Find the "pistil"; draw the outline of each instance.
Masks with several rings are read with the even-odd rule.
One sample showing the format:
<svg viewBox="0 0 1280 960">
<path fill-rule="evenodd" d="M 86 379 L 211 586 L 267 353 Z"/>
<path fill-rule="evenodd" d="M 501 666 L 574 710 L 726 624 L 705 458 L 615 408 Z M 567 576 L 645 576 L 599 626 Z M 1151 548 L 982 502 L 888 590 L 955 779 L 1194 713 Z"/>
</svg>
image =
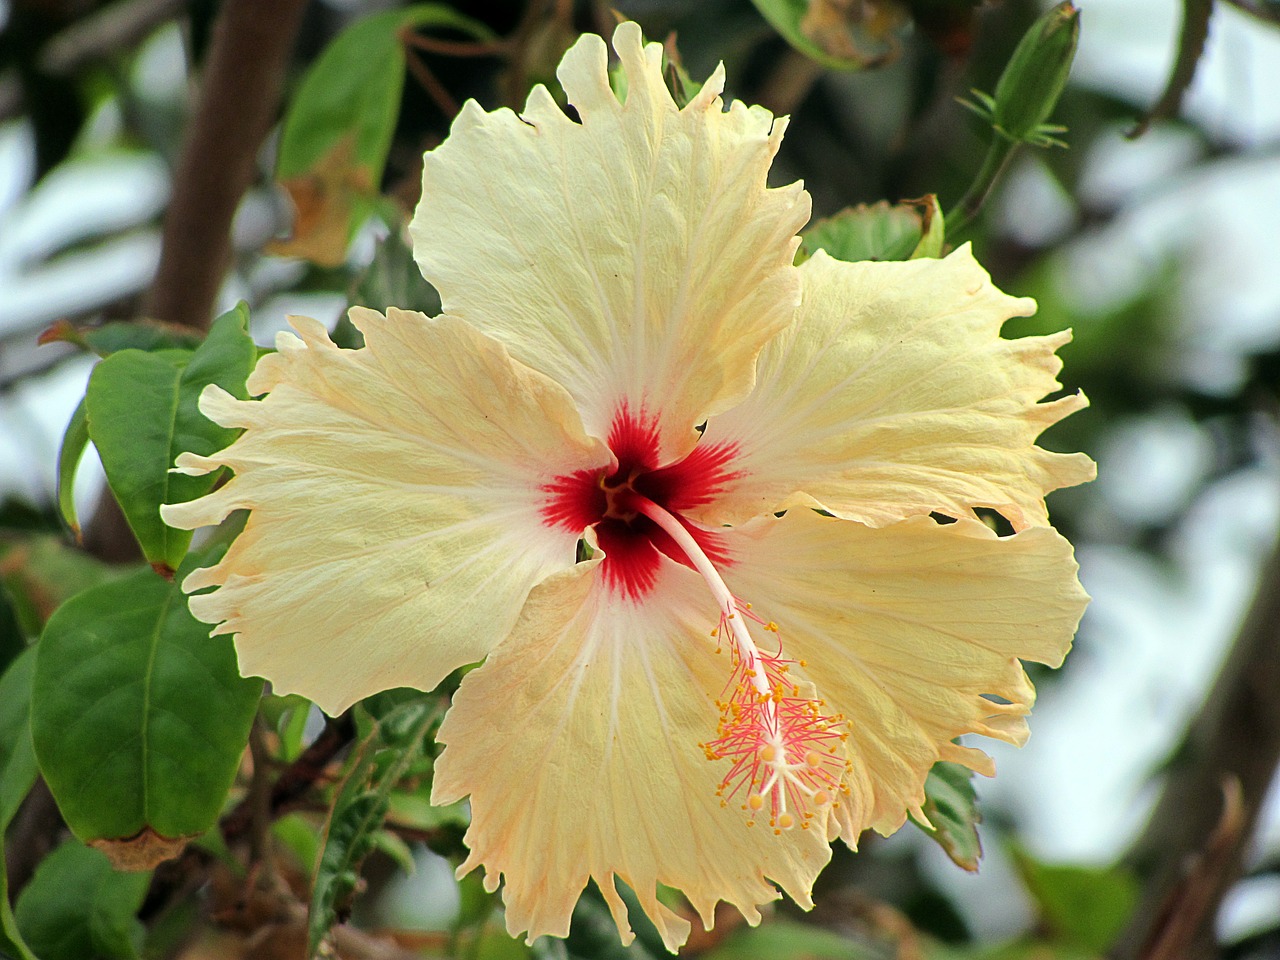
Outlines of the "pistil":
<svg viewBox="0 0 1280 960">
<path fill-rule="evenodd" d="M 754 641 L 747 620 L 755 622 L 766 631 L 776 633 L 777 625 L 756 615 L 746 606 L 740 605 L 697 540 L 676 516 L 644 496 L 629 490 L 628 507 L 648 518 L 670 537 L 707 584 L 720 609 L 720 627 L 712 633 L 730 638 L 734 669 L 726 689 L 731 691 L 727 699 L 717 702 L 722 713 L 716 740 L 703 745 L 709 759 L 734 761 L 718 792 L 725 805 L 745 787 L 747 795 L 742 806 L 751 817 L 768 809 L 769 821 L 776 833 L 798 824 L 807 829 L 816 810 L 835 804 L 849 766 L 840 748 L 847 735 L 843 730 L 843 718 L 822 713 L 823 701 L 801 695 L 800 687 L 787 677 L 790 662 L 761 650 Z"/>
</svg>

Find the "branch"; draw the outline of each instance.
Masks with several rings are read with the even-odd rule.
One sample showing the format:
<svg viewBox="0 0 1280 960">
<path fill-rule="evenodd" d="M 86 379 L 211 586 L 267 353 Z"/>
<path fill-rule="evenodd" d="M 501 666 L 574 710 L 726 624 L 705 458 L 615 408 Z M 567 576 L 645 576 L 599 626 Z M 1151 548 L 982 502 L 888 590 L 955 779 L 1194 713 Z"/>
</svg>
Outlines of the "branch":
<svg viewBox="0 0 1280 960">
<path fill-rule="evenodd" d="M 274 817 L 292 808 L 322 777 L 329 762 L 352 741 L 355 735 L 354 721 L 348 713 L 337 718 L 329 719 L 323 731 L 281 774 L 272 787 L 269 798 L 269 814 Z M 244 835 L 253 824 L 255 813 L 255 798 L 247 795 L 238 805 L 222 818 L 220 825 L 225 839 L 230 842 Z"/>
<path fill-rule="evenodd" d="M 1176 57 L 1162 93 L 1157 101 L 1126 135 L 1129 139 L 1135 139 L 1143 134 L 1154 122 L 1176 115 L 1181 105 L 1183 97 L 1193 80 L 1207 41 L 1214 0 L 1183 0 L 1183 16 Z"/>
<path fill-rule="evenodd" d="M 216 21 L 206 61 L 199 99 L 175 174 L 173 195 L 164 219 L 160 264 L 149 295 L 147 316 L 201 329 L 209 327 L 215 300 L 231 258 L 231 225 L 237 206 L 256 176 L 256 156 L 277 114 L 286 71 L 306 0 L 280 0 L 266 5 L 257 0 L 226 0 Z"/>
<path fill-rule="evenodd" d="M 1125 859 L 1145 881 L 1144 895 L 1128 927 L 1112 952 L 1114 960 L 1133 960 L 1147 956 L 1165 934 L 1166 905 L 1178 895 L 1195 863 L 1206 853 L 1216 866 L 1196 877 L 1196 899 L 1202 918 L 1196 930 L 1179 934 L 1188 945 L 1183 956 L 1188 960 L 1207 954 L 1213 920 L 1222 899 L 1240 872 L 1242 857 L 1280 757 L 1280 615 L 1280 546 L 1276 548 L 1260 577 L 1253 603 L 1228 657 L 1170 765 L 1163 790 L 1145 830 Z M 1224 817 L 1223 784 L 1239 783 L 1239 808 L 1233 800 L 1225 806 L 1230 817 Z M 1228 836 L 1214 828 L 1227 819 L 1233 824 Z"/>
<path fill-rule="evenodd" d="M 173 194 L 164 217 L 160 260 L 143 315 L 203 330 L 211 323 L 214 304 L 231 258 L 231 226 L 237 206 L 256 176 L 256 156 L 277 114 L 285 73 L 306 0 L 279 0 L 267 6 L 255 0 L 226 0 L 215 22 L 196 107 L 174 177 Z M 88 551 L 112 563 L 138 560 L 138 548 L 119 508 L 109 490 L 104 492 L 84 532 Z"/>
</svg>

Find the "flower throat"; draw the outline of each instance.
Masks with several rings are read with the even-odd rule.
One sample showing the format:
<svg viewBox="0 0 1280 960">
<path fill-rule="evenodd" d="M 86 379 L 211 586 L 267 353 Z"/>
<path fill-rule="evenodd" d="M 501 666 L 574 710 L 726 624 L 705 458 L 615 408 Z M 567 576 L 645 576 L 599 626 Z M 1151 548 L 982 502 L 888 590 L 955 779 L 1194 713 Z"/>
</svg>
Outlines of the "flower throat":
<svg viewBox="0 0 1280 960">
<path fill-rule="evenodd" d="M 657 467 L 657 423 L 632 416 L 624 406 L 616 416 L 608 438 L 616 466 L 558 477 L 544 488 L 549 496 L 542 513 L 547 522 L 580 530 L 592 528 L 605 557 L 601 570 L 611 588 L 639 602 L 653 586 L 664 557 L 689 567 L 701 576 L 718 608 L 719 621 L 711 636 L 729 645 L 733 665 L 717 706 L 721 712 L 716 738 L 700 745 L 709 760 L 731 762 L 717 792 L 724 806 L 737 800 L 748 814 L 748 826 L 764 815 L 776 833 L 797 825 L 806 828 L 817 811 L 836 805 L 850 766 L 841 745 L 848 736 L 842 716 L 824 714 L 824 704 L 788 675 L 793 662 L 782 658 L 781 646 L 771 654 L 756 645 L 749 623 L 777 636 L 777 624 L 760 617 L 733 596 L 719 571 L 732 563 L 717 534 L 685 521 L 679 513 L 712 501 L 735 475 L 727 468 L 736 450 L 727 446 L 698 446 L 680 462 Z"/>
</svg>

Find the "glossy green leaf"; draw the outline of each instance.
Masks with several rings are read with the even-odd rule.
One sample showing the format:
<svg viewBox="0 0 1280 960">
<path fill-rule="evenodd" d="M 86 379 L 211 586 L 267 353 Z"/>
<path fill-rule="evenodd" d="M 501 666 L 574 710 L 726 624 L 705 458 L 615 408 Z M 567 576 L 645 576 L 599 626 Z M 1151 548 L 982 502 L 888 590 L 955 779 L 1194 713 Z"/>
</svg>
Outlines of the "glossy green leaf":
<svg viewBox="0 0 1280 960">
<path fill-rule="evenodd" d="M 1045 927 L 1053 938 L 1066 944 L 1099 954 L 1107 950 L 1124 927 L 1137 903 L 1140 888 L 1135 876 L 1119 868 L 1048 864 L 1039 862 L 1023 849 L 1014 848 L 1014 859 L 1026 887 L 1038 905 Z"/>
<path fill-rule="evenodd" d="M 0 677 L 0 840 L 23 800 L 35 782 L 38 772 L 29 731 L 29 711 L 36 650 L 33 646 L 18 656 Z M 9 904 L 3 846 L 0 841 L 0 955 L 5 952 L 23 960 L 34 960 L 18 929 Z"/>
<path fill-rule="evenodd" d="M 360 863 L 373 850 L 388 809 L 391 792 L 408 770 L 422 757 L 427 736 L 443 711 L 434 700 L 420 693 L 404 699 L 383 696 L 379 702 L 389 705 L 396 699 L 400 701 L 380 716 L 362 741 L 351 770 L 339 790 L 325 830 L 324 843 L 315 875 L 309 921 L 309 955 L 313 955 L 333 925 L 339 921 L 358 883 Z"/>
<path fill-rule="evenodd" d="M 402 29 L 431 26 L 449 27 L 486 40 L 490 35 L 487 29 L 443 4 L 424 3 L 363 17 L 344 30 L 310 66 L 290 104 L 282 132 L 277 162 L 277 179 L 286 180 L 312 171 L 341 142 L 350 138 L 353 146 L 352 163 L 366 172 L 371 189 L 377 189 L 398 116 L 405 69 L 405 51 L 400 36 Z"/>
<path fill-rule="evenodd" d="M 289 196 L 295 214 L 290 238 L 269 243 L 268 253 L 303 258 L 328 268 L 343 264 L 353 232 L 378 208 L 381 180 L 399 112 L 406 65 L 405 33 L 419 26 L 444 26 L 487 39 L 489 31 L 442 4 L 425 3 L 371 15 L 354 23 L 338 36 L 309 68 L 285 118 L 278 156 L 276 176 Z M 399 223 L 398 212 L 387 222 Z"/>
<path fill-rule="evenodd" d="M 766 21 L 796 49 L 824 67 L 837 70 L 856 70 L 886 62 L 896 53 L 898 45 L 892 31 L 895 26 L 890 18 L 867 18 L 867 23 L 856 23 L 851 17 L 843 28 L 824 42 L 805 23 L 815 0 L 752 0 Z"/>
<path fill-rule="evenodd" d="M 237 431 L 217 426 L 199 412 L 197 405 L 200 392 L 212 383 L 241 398 L 246 396 L 244 383 L 256 359 L 256 348 L 247 333 L 248 311 L 243 304 L 216 320 L 204 342 L 193 351 L 165 350 L 148 353 L 134 348 L 114 353 L 93 369 L 86 396 L 89 435 L 97 448 L 110 485 L 149 563 L 173 569 L 179 565 L 190 543 L 192 533 L 167 527 L 159 517 L 159 505 L 190 500 L 209 492 L 218 479 L 217 475 L 191 477 L 169 472 L 179 452 L 189 451 L 208 456 L 230 444 Z"/>
<path fill-rule="evenodd" d="M 146 568 L 127 578 L 86 590 L 63 605 L 50 620 L 39 644 L 33 685 L 32 738 L 42 772 L 70 828 L 83 840 L 121 840 L 148 830 L 148 837 L 176 841 L 203 833 L 214 823 L 236 772 L 261 692 L 261 680 L 240 678 L 230 637 L 208 637 L 209 627 L 194 620 L 178 587 Z M 119 863 L 132 851 L 121 846 Z"/>
<path fill-rule="evenodd" d="M 77 470 L 89 441 L 85 403 L 83 397 L 75 410 L 65 432 L 59 454 L 57 496 L 59 511 L 63 520 L 79 542 L 80 533 L 74 496 L 74 481 Z"/>
<path fill-rule="evenodd" d="M 976 796 L 972 783 L 973 772 L 958 764 L 939 762 L 933 766 L 925 782 L 926 800 L 922 809 L 934 828 L 930 830 L 913 820 L 920 828 L 940 845 L 954 863 L 971 872 L 977 871 L 982 854 L 982 848 L 977 827 L 982 818 L 976 804 Z"/>
<path fill-rule="evenodd" d="M 922 244 L 926 236 L 924 224 L 936 202 L 928 196 L 919 205 L 913 202 L 891 205 L 884 201 L 871 205 L 859 205 L 845 209 L 830 217 L 816 221 L 802 233 L 801 255 L 806 258 L 820 248 L 836 259 L 851 262 L 870 260 L 883 261 L 907 260 L 917 255 L 928 255 L 936 237 L 940 252 L 941 244 L 936 232 L 929 236 L 929 244 Z M 917 248 L 923 248 L 924 253 L 916 254 Z"/>
<path fill-rule="evenodd" d="M 6 872 L 0 863 L 0 956 L 5 956 L 7 960 L 38 960 L 27 945 L 19 929 L 10 903 Z M 4 851 L 0 843 L 0 854 Z"/>
<path fill-rule="evenodd" d="M 7 827 L 22 801 L 35 782 L 38 770 L 29 732 L 29 718 L 36 649 L 32 647 L 19 656 L 0 677 L 0 836 Z"/>
<path fill-rule="evenodd" d="M 17 925 L 29 946 L 43 960 L 87 960 L 96 956 L 110 960 L 134 960 L 139 957 L 145 928 L 136 918 L 150 883 L 150 873 L 122 873 L 113 869 L 106 855 L 71 839 L 43 860 L 19 897 L 14 909 Z"/>
</svg>

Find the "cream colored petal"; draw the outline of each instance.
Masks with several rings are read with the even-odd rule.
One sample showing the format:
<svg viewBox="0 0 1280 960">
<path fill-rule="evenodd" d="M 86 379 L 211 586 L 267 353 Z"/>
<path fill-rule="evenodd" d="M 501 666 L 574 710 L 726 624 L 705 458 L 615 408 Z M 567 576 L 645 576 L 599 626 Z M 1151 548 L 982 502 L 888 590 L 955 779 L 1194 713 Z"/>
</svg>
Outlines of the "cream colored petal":
<svg viewBox="0 0 1280 960">
<path fill-rule="evenodd" d="M 238 401 L 213 388 L 202 397 L 201 409 L 216 422 L 246 430 L 230 447 L 210 458 L 181 455 L 178 469 L 199 474 L 226 465 L 236 474 L 229 483 L 200 500 L 161 508 L 166 522 L 187 529 L 220 522 L 233 510 L 251 510 L 246 526 L 218 565 L 191 573 L 183 585 L 188 592 L 216 585 L 220 589 L 189 598 L 194 615 L 234 635 L 242 673 L 268 677 L 279 692 L 299 692 L 334 715 L 357 699 L 396 685 L 432 689 L 451 669 L 480 659 L 508 633 L 530 588 L 550 573 L 574 563 L 575 536 L 540 522 L 541 485 L 557 474 L 607 464 L 608 450 L 584 434 L 569 396 L 544 376 L 513 362 L 500 345 L 455 319 L 391 310 L 389 317 L 357 307 L 351 317 L 365 333 L 366 349 L 340 351 L 314 319 L 292 320 L 302 339 L 281 333 L 276 354 L 263 357 L 249 382 L 250 392 L 268 394 L 262 401 Z"/>
<path fill-rule="evenodd" d="M 1007 319 L 1032 313 L 1034 301 L 1006 296 L 995 288 L 966 245 L 944 260 L 844 263 L 820 253 L 802 266 L 802 303 L 793 324 L 766 347 L 759 360 L 757 387 L 744 403 L 709 423 L 703 443 L 736 445 L 736 485 L 710 509 L 718 522 L 737 521 L 794 504 L 818 505 L 838 515 L 877 526 L 932 511 L 963 518 L 975 507 L 990 507 L 1004 514 L 1017 529 L 1046 522 L 1045 493 L 1093 478 L 1095 465 L 1083 454 L 1054 454 L 1034 445 L 1039 433 L 1087 403 L 1079 393 L 1045 403 L 1037 402 L 1059 387 L 1057 350 L 1070 334 L 1005 340 L 998 333 Z"/>
<path fill-rule="evenodd" d="M 1088 599 L 1078 583 L 1071 545 L 1050 527 L 1034 527 L 1001 539 L 980 522 L 965 520 L 943 525 L 928 518 L 914 518 L 877 529 L 799 509 L 739 527 L 730 547 L 735 560 L 725 577 L 731 589 L 762 616 L 778 623 L 784 656 L 806 662 L 795 673 L 812 681 L 829 706 L 849 721 L 850 798 L 835 811 L 843 836 L 852 845 L 865 827 L 892 833 L 923 800 L 923 780 L 938 759 L 960 762 L 990 777 L 995 767 L 983 753 L 950 743 L 959 735 L 977 733 L 1021 745 L 1035 694 L 1019 660 L 1060 665 Z"/>
<path fill-rule="evenodd" d="M 747 826 L 739 804 L 722 805 L 715 792 L 724 773 L 697 744 L 713 738 L 719 714 L 712 700 L 722 692 L 731 665 L 727 654 L 717 655 L 709 632 L 718 610 L 700 578 L 685 567 L 666 562 L 646 603 L 623 600 L 605 588 L 592 560 L 536 586 L 511 637 L 466 677 L 438 736 L 446 746 L 436 769 L 432 802 L 449 803 L 469 795 L 473 819 L 465 840 L 472 851 L 461 872 L 483 865 L 490 891 L 504 878 L 505 919 L 511 933 L 566 935 L 573 907 L 589 879 L 594 880 L 610 905 L 624 942 L 633 939 L 624 907 L 616 892 L 615 877 L 628 884 L 672 951 L 688 937 L 689 923 L 657 900 L 657 883 L 681 888 L 708 927 L 719 899 L 735 905 L 752 924 L 761 919 L 757 907 L 778 897 L 771 880 L 807 908 L 812 881 L 831 856 L 821 818 L 812 829 L 775 833 L 765 825 Z"/>
<path fill-rule="evenodd" d="M 679 457 L 694 443 L 693 425 L 743 396 L 752 384 L 754 358 L 765 341 L 788 322 L 799 294 L 793 261 L 797 233 L 809 216 L 809 197 L 798 185 L 766 190 L 765 178 L 786 124 L 759 107 L 722 106 L 723 71 L 718 69 L 690 104 L 677 110 L 660 76 L 661 46 L 643 46 L 638 25 L 624 22 L 613 37 L 628 82 L 625 106 L 609 88 L 606 47 L 600 37 L 584 35 L 565 56 L 557 73 L 582 122 L 569 119 L 542 86 L 535 88 L 521 117 L 504 108 L 487 114 L 474 102 L 466 103 L 445 143 L 425 157 L 423 198 L 411 225 L 416 261 L 441 294 L 444 308 L 504 342 L 515 357 L 563 383 L 579 404 L 588 432 L 604 437 L 621 403 L 637 414 L 643 406 L 660 418 L 663 463 Z"/>
</svg>

